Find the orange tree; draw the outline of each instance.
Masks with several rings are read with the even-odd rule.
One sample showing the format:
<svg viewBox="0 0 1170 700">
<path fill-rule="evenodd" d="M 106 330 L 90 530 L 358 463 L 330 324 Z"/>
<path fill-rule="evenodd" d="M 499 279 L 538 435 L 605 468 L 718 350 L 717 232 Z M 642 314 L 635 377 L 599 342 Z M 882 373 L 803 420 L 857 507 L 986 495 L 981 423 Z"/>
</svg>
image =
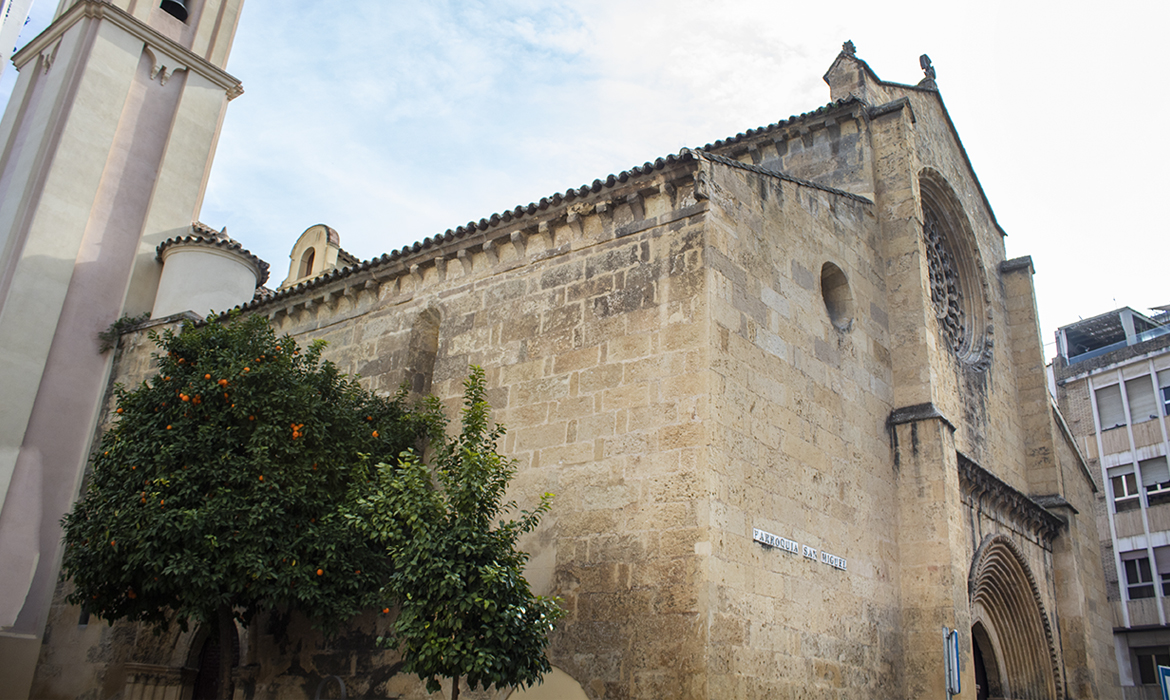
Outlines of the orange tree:
<svg viewBox="0 0 1170 700">
<path fill-rule="evenodd" d="M 514 462 L 499 455 L 495 445 L 504 432 L 501 426 L 490 427 L 483 369 L 474 366 L 465 386 L 461 432 L 448 438 L 441 423 L 431 422 L 433 466 L 424 465 L 413 452 L 403 453 L 396 465 L 381 464 L 376 486 L 356 499 L 348 516 L 358 529 L 383 543 L 394 568 L 385 592 L 399 607 L 390 636 L 378 640 L 384 646 L 402 651 L 404 669 L 425 681 L 428 692 L 440 690 L 439 677 L 452 678 L 452 700 L 458 699 L 461 676 L 472 687 L 532 686 L 551 668 L 546 653 L 548 637 L 563 612 L 554 599 L 533 595 L 522 573 L 529 556 L 515 547 L 521 534 L 533 531 L 551 504 L 552 494 L 544 494 L 534 511 L 520 511 L 516 520 L 499 519 L 516 505 L 504 500 L 506 488 L 516 469 Z"/>
<path fill-rule="evenodd" d="M 69 600 L 110 621 L 122 619 L 165 625 L 193 620 L 216 629 L 227 660 L 232 619 L 247 625 L 260 610 L 278 605 L 297 608 L 327 630 L 380 602 L 379 591 L 391 574 L 386 552 L 346 523 L 340 507 L 372 487 L 372 465 L 413 446 L 427 427 L 427 414 L 406 410 L 402 395 L 389 399 L 372 395 L 320 357 L 323 341 L 302 350 L 291 337 L 277 337 L 264 318 L 254 317 L 185 325 L 181 332 L 150 336 L 162 349 L 156 356 L 158 373 L 136 389 L 116 388 L 116 421 L 95 453 L 85 495 L 63 519 L 65 548 L 62 576 L 75 584 Z M 230 662 L 221 664 L 220 693 L 230 692 Z"/>
</svg>

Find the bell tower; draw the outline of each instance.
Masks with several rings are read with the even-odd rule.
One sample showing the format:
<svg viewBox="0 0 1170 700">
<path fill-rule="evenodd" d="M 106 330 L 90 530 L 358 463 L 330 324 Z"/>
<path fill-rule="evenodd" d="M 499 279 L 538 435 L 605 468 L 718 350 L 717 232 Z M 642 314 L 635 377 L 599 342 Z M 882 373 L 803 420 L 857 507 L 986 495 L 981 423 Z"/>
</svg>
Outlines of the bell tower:
<svg viewBox="0 0 1170 700">
<path fill-rule="evenodd" d="M 161 269 L 154 252 L 160 242 L 189 230 L 198 215 L 227 103 L 242 92 L 241 83 L 224 70 L 244 0 L 61 0 L 53 23 L 12 58 L 20 77 L 0 125 L 0 381 L 5 399 L 0 403 L 0 660 L 0 685 L 10 697 L 27 697 L 58 572 L 60 532 L 58 522 L 78 494 L 107 381 L 112 353 L 100 353 L 97 334 L 124 314 L 135 315 L 151 310 Z"/>
</svg>

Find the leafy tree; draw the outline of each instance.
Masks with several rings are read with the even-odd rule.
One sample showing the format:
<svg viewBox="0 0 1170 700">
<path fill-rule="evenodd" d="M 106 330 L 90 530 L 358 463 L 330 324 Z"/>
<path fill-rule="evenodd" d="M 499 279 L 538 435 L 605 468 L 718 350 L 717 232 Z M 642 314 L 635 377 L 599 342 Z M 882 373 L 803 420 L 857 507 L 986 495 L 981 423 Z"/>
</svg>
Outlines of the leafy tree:
<svg viewBox="0 0 1170 700">
<path fill-rule="evenodd" d="M 85 495 L 63 519 L 65 550 L 62 576 L 75 584 L 70 600 L 106 620 L 142 621 L 164 627 L 175 621 L 185 630 L 189 619 L 218 629 L 221 651 L 228 660 L 233 619 L 247 625 L 260 610 L 277 606 L 295 606 L 327 630 L 381 602 L 378 593 L 391 572 L 384 550 L 348 526 L 339 506 L 374 486 L 372 461 L 391 459 L 423 436 L 427 418 L 406 410 L 402 394 L 392 400 L 373 396 L 320 357 L 323 341 L 303 351 L 291 337 L 278 338 L 263 317 L 185 325 L 180 333 L 151 334 L 162 351 L 155 356 L 159 373 L 135 389 L 116 388 L 116 424 L 100 439 Z M 230 693 L 230 663 L 221 663 L 220 693 Z"/>
<path fill-rule="evenodd" d="M 549 634 L 563 613 L 554 599 L 533 595 L 521 571 L 529 556 L 515 548 L 519 535 L 533 531 L 551 504 L 552 494 L 545 494 L 534 511 L 520 511 L 518 519 L 493 523 L 501 514 L 515 508 L 515 502 L 503 502 L 506 488 L 517 467 L 496 452 L 496 443 L 505 431 L 500 425 L 489 429 L 483 370 L 474 366 L 465 386 L 461 433 L 448 439 L 441 423 L 432 433 L 434 469 L 424 465 L 414 453 L 405 453 L 396 466 L 380 465 L 377 488 L 359 499 L 350 520 L 362 531 L 383 542 L 394 567 L 386 592 L 400 607 L 390 637 L 378 639 L 383 646 L 403 651 L 405 671 L 416 673 L 431 693 L 440 690 L 440 676 L 453 679 L 452 700 L 458 699 L 460 677 L 465 677 L 470 688 L 532 685 L 551 669 L 545 653 Z"/>
</svg>

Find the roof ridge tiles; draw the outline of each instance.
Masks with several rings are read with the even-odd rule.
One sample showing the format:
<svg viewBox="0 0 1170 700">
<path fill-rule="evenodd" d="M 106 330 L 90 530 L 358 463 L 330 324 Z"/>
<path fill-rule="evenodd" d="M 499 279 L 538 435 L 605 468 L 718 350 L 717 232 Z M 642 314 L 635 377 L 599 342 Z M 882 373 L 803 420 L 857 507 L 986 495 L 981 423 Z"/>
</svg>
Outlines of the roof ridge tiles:
<svg viewBox="0 0 1170 700">
<path fill-rule="evenodd" d="M 255 265 L 259 272 L 257 287 L 261 286 L 268 280 L 270 264 L 265 261 L 247 249 L 239 242 L 226 235 L 226 230 L 216 231 L 206 224 L 195 220 L 186 234 L 171 237 L 161 242 L 156 248 L 156 260 L 162 263 L 164 251 L 172 246 L 185 243 L 209 245 L 238 253 Z"/>
<path fill-rule="evenodd" d="M 790 126 L 813 117 L 820 116 L 834 109 L 854 104 L 863 104 L 862 100 L 851 94 L 843 98 L 828 103 L 808 112 L 791 116 L 787 119 L 776 122 L 769 125 L 757 127 L 707 144 L 698 150 L 708 151 L 712 149 L 730 145 L 748 138 L 752 138 L 771 131 Z"/>
<path fill-rule="evenodd" d="M 438 245 L 468 236 L 504 224 L 534 216 L 538 213 L 597 193 L 604 189 L 614 189 L 632 180 L 694 158 L 697 154 L 723 164 L 770 176 L 870 204 L 873 202 L 862 196 L 775 171 L 747 164 L 712 153 L 707 149 L 717 148 L 847 106 L 863 103 L 856 97 L 851 95 L 798 115 L 767 126 L 750 129 L 735 136 L 720 140 L 700 148 L 683 148 L 676 154 L 670 154 L 594 180 L 590 183 L 560 191 L 526 204 L 521 204 L 433 235 L 370 259 L 336 268 L 332 274 L 318 276 L 274 293 L 270 296 L 254 299 L 237 308 L 249 310 L 322 285 L 350 275 L 394 262 Z"/>
</svg>

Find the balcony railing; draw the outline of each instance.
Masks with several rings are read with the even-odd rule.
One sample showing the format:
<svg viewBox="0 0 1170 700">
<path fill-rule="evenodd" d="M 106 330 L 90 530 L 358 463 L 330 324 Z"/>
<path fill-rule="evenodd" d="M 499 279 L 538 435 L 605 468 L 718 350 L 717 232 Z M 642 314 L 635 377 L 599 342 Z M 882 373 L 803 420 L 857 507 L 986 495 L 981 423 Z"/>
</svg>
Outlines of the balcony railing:
<svg viewBox="0 0 1170 700">
<path fill-rule="evenodd" d="M 1121 349 L 1131 344 L 1126 339 L 1118 342 L 1076 355 L 1068 357 L 1068 362 L 1070 365 L 1076 363 L 1089 360 L 1109 353 L 1115 350 Z M 1161 326 L 1143 332 L 1136 335 L 1133 344 L 1137 344 L 1158 337 L 1170 334 L 1170 326 Z"/>
</svg>

